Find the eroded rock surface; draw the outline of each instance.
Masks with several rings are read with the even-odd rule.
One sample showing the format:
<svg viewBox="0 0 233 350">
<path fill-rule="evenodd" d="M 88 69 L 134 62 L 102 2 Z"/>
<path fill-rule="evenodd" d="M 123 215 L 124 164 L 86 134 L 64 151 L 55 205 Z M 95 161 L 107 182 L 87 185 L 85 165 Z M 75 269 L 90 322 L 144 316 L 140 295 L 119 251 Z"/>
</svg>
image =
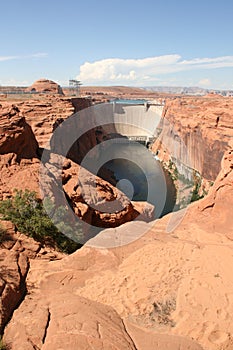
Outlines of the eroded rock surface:
<svg viewBox="0 0 233 350">
<path fill-rule="evenodd" d="M 2 102 L 2 106 L 5 108 L 8 108 L 8 113 L 10 113 L 10 107 L 13 105 L 19 112 L 21 116 L 25 117 L 26 122 L 31 126 L 33 132 L 38 143 L 40 148 L 48 147 L 49 142 L 51 138 L 53 132 L 56 127 L 69 117 L 75 113 L 91 105 L 91 100 L 86 98 L 72 98 L 64 97 L 57 95 L 52 95 L 46 94 L 40 95 L 32 95 L 29 99 L 28 97 L 21 99 L 15 99 L 11 98 L 13 102 Z M 96 132 L 93 132 L 94 137 Z"/>
<path fill-rule="evenodd" d="M 63 170 L 61 163 L 59 168 L 58 156 L 51 154 L 49 162 L 45 164 L 42 177 L 44 196 L 54 197 L 57 204 L 61 203 L 64 189 L 66 197 L 71 204 L 76 215 L 89 224 L 99 227 L 116 227 L 126 222 L 134 220 L 141 214 L 140 219 L 149 220 L 153 218 L 154 207 L 151 205 L 133 204 L 124 194 L 111 184 L 69 160 L 65 160 Z M 60 176 L 62 170 L 62 183 Z"/>
<path fill-rule="evenodd" d="M 65 349 L 74 350 L 78 349 L 82 350 L 89 349 L 105 349 L 136 350 L 134 344 L 125 329 L 122 320 L 112 308 L 69 293 L 65 295 L 59 292 L 54 295 L 44 296 L 42 300 L 37 299 L 37 311 L 33 308 L 25 301 L 25 306 L 28 305 L 21 314 L 21 319 L 14 322 L 14 329 L 8 328 L 6 334 L 6 342 L 8 338 L 13 350 L 35 349 L 36 348 L 46 350 Z M 35 322 L 31 323 L 31 317 L 33 314 Z M 20 331 L 21 337 L 17 337 L 17 331 Z"/>
<path fill-rule="evenodd" d="M 145 230 L 146 234 L 130 244 L 112 249 L 95 249 L 87 246 L 61 261 L 42 263 L 38 261 L 33 261 L 28 278 L 28 286 L 30 293 L 14 315 L 5 332 L 5 340 L 12 343 L 13 349 L 20 345 L 27 348 L 28 340 L 18 335 L 17 329 L 30 335 L 33 344 L 40 344 L 43 332 L 38 330 L 35 335 L 30 323 L 36 319 L 38 324 L 43 323 L 45 327 L 49 307 L 49 300 L 62 297 L 74 304 L 79 303 L 77 296 L 114 308 L 124 322 L 136 348 L 146 350 L 145 339 L 149 339 L 149 344 L 159 344 L 161 349 L 174 345 L 174 349 L 180 349 L 229 350 L 233 343 L 231 315 L 233 311 L 232 288 L 233 282 L 231 270 L 233 242 L 218 228 L 225 224 L 225 217 L 217 214 L 222 211 L 213 213 L 207 207 L 207 200 L 213 201 L 211 192 L 209 197 L 191 205 L 182 222 L 171 234 L 166 234 L 166 226 L 174 213 L 156 221 L 152 228 Z M 81 342 L 79 330 L 73 331 L 71 340 L 70 330 L 77 315 L 75 309 L 65 317 L 61 306 L 56 305 L 54 314 L 58 320 L 56 330 L 49 329 L 46 338 L 53 350 L 53 335 L 61 332 L 68 333 L 67 338 L 70 343 Z M 217 189 L 221 187 L 223 198 L 232 187 L 232 154 L 230 149 L 225 154 L 222 165 L 222 171 L 213 187 L 214 202 L 217 210 L 220 197 L 214 195 Z M 127 231 L 134 231 L 135 222 L 127 223 Z M 42 295 L 47 297 L 42 307 L 38 301 Z M 230 196 L 226 205 L 232 207 L 232 196 Z M 116 229 L 123 233 L 124 225 Z M 63 308 L 72 308 L 65 303 Z M 229 220 L 229 227 L 232 231 L 232 224 Z M 45 341 L 41 348 L 48 346 Z M 211 219 L 213 226 L 208 224 Z M 95 310 L 94 304 L 89 304 Z"/>
<path fill-rule="evenodd" d="M 232 118 L 233 98 L 228 98 L 214 97 L 212 94 L 211 97 L 184 97 L 171 99 L 167 99 L 163 114 L 164 120 L 161 124 L 163 128 L 159 138 L 152 148 L 155 152 L 159 151 L 158 157 L 166 162 L 170 159 L 170 155 L 174 156 L 180 161 L 198 171 L 205 179 L 213 181 L 216 179 L 221 167 L 220 165 L 224 152 L 228 147 L 229 142 L 233 136 L 233 123 Z"/>
<path fill-rule="evenodd" d="M 36 151 L 37 153 L 38 144 L 30 126 L 27 123 L 24 116 L 20 110 L 17 106 L 10 103 L 2 103 L 0 106 L 0 154 L 13 153 L 17 154 L 17 160 L 24 158 L 30 159 L 37 156 Z"/>
<path fill-rule="evenodd" d="M 20 305 L 27 293 L 26 279 L 30 266 L 30 260 L 36 258 L 52 260 L 61 259 L 65 255 L 60 253 L 59 253 L 50 248 L 44 248 L 41 244 L 26 236 L 17 232 L 13 224 L 1 221 L 1 227 L 7 232 L 1 237 L 0 248 L 0 313 L 1 317 L 0 322 L 0 332 L 2 332 L 7 323 L 10 319 L 15 309 Z"/>
<path fill-rule="evenodd" d="M 47 147 L 56 123 L 64 120 L 74 113 L 75 109 L 70 99 L 64 99 L 58 96 L 42 95 L 44 96 L 34 96 L 33 94 L 32 98 L 21 101 L 16 102 L 18 107 L 24 115 L 27 122 L 31 127 L 40 147 Z"/>
<path fill-rule="evenodd" d="M 30 126 L 26 122 L 23 114 L 18 107 L 7 102 L 2 102 L 0 109 L 0 198 L 5 198 L 12 194 L 14 189 L 27 189 L 39 191 L 38 184 L 38 177 L 39 161 L 37 157 L 38 144 Z"/>
<path fill-rule="evenodd" d="M 232 212 L 233 184 L 233 154 L 232 141 L 230 142 L 231 146 L 224 154 L 221 164 L 221 170 L 214 184 L 209 193 L 209 196 L 199 203 L 199 207 L 201 211 L 205 214 L 206 218 L 206 225 L 209 229 L 211 228 L 227 236 L 228 238 L 233 239 L 233 219 Z"/>
<path fill-rule="evenodd" d="M 63 95 L 63 92 L 61 86 L 53 81 L 48 79 L 40 79 L 36 81 L 32 84 L 33 85 L 26 89 L 26 91 L 33 92 L 45 93 L 49 93 Z"/>
</svg>

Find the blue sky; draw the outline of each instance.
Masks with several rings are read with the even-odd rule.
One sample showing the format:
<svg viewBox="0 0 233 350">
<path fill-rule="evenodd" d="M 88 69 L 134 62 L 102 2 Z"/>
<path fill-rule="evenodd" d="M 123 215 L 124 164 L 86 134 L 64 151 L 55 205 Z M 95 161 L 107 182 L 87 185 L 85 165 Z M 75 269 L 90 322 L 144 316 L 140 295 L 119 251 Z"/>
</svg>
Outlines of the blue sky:
<svg viewBox="0 0 233 350">
<path fill-rule="evenodd" d="M 55 80 L 62 85 L 67 85 L 70 78 L 78 78 L 86 85 L 121 85 L 142 86 L 159 85 L 182 86 L 197 86 L 220 89 L 233 89 L 233 19 L 233 0 L 218 1 L 202 0 L 188 1 L 180 0 L 147 0 L 141 1 L 129 0 L 119 1 L 103 0 L 68 0 L 64 1 L 56 0 L 9 0 L 1 3 L 0 12 L 0 40 L 1 44 L 0 53 L 0 85 L 29 85 L 35 80 L 43 77 Z"/>
</svg>

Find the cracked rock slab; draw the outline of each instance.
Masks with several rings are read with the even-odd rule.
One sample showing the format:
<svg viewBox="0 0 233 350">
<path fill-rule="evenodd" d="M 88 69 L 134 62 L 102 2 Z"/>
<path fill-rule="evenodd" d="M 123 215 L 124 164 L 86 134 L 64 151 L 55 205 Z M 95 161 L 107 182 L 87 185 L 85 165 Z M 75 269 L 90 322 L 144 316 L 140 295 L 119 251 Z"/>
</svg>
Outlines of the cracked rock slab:
<svg viewBox="0 0 233 350">
<path fill-rule="evenodd" d="M 20 312 L 16 311 L 13 319 L 6 329 L 4 338 L 7 344 L 8 340 L 12 350 L 38 349 L 45 350 L 56 350 L 60 349 L 79 350 L 93 349 L 98 350 L 102 350 L 106 349 L 113 350 L 136 350 L 133 342 L 128 334 L 120 317 L 111 307 L 71 294 L 56 293 L 48 305 L 41 295 L 37 295 L 37 302 L 35 299 L 33 307 L 29 299 L 25 300 L 23 307 Z"/>
</svg>

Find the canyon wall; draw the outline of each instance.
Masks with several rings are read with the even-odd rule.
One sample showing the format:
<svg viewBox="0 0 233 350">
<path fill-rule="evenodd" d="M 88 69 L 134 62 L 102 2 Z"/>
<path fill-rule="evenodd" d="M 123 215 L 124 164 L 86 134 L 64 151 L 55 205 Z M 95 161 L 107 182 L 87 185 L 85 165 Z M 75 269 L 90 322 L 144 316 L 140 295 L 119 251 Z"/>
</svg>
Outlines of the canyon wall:
<svg viewBox="0 0 233 350">
<path fill-rule="evenodd" d="M 160 124 L 160 133 L 152 148 L 161 160 L 168 162 L 171 158 L 179 167 L 179 162 L 198 171 L 204 178 L 210 181 L 214 181 L 219 173 L 221 160 L 225 151 L 228 147 L 229 142 L 233 135 L 233 120 L 230 112 L 233 107 L 233 99 L 214 96 L 206 97 L 184 97 L 168 99 L 167 98 L 163 113 L 163 118 Z"/>
</svg>

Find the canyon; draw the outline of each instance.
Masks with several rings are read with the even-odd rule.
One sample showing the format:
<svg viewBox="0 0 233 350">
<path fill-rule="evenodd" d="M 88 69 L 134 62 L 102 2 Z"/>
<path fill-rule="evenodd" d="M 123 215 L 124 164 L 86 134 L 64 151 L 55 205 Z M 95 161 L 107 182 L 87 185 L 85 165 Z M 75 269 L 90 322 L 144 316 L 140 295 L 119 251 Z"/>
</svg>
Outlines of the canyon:
<svg viewBox="0 0 233 350">
<path fill-rule="evenodd" d="M 63 159 L 62 177 L 64 194 L 72 203 L 73 210 L 84 222 L 96 224 L 106 228 L 85 243 L 82 248 L 70 255 L 66 255 L 23 235 L 9 222 L 2 222 L 8 235 L 0 246 L 0 291 L 1 331 L 4 341 L 13 350 L 93 349 L 184 350 L 233 350 L 233 328 L 232 323 L 233 303 L 233 279 L 231 271 L 233 242 L 233 220 L 232 216 L 233 190 L 233 99 L 212 94 L 201 97 L 168 95 L 127 88 L 90 88 L 81 91 L 85 97 L 71 97 L 60 95 L 36 95 L 29 98 L 0 100 L 0 196 L 2 200 L 11 196 L 14 188 L 35 190 L 40 197 L 40 182 L 41 152 L 46 148 L 54 130 L 74 113 L 90 106 L 91 100 L 85 96 L 90 94 L 96 103 L 105 102 L 113 98 L 132 98 L 165 99 L 159 137 L 152 146 L 152 150 L 164 164 L 175 158 L 185 165 L 190 166 L 201 174 L 208 193 L 204 198 L 189 205 L 185 210 L 169 214 L 158 220 L 151 221 L 153 208 L 146 207 L 146 203 L 134 203 L 106 179 L 94 176 L 86 169 L 84 186 L 92 193 L 96 185 L 99 208 L 91 208 L 91 195 L 84 198 L 81 189 L 77 184 L 77 178 L 80 168 L 79 162 L 88 150 L 94 147 L 101 141 L 93 128 L 74 144 L 70 153 L 70 159 Z M 101 202 L 102 198 L 109 202 L 117 200 L 122 209 L 115 214 L 103 213 Z M 56 186 L 49 175 L 50 166 L 57 167 L 57 156 L 49 153 L 50 159 L 45 179 L 48 193 Z M 118 244 L 119 239 L 136 234 L 137 230 L 144 233 L 127 244 Z M 187 152 L 182 153 L 176 140 L 182 140 Z M 108 248 L 109 236 L 116 245 Z M 173 229 L 168 233 L 168 227 L 173 221 Z M 136 220 L 143 213 L 143 219 Z M 107 136 L 103 128 L 101 134 Z"/>
</svg>

